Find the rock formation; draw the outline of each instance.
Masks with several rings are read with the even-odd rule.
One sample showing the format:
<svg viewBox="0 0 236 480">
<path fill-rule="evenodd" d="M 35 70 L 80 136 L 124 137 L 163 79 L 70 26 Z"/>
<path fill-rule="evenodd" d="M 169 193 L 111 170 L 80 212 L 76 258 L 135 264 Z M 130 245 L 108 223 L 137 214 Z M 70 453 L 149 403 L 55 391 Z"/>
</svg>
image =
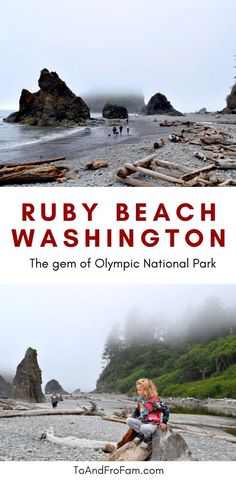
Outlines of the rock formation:
<svg viewBox="0 0 236 480">
<path fill-rule="evenodd" d="M 24 358 L 17 367 L 16 374 L 13 381 L 13 398 L 27 401 L 31 402 L 42 403 L 45 399 L 41 389 L 42 380 L 41 373 L 37 360 L 37 350 L 28 347 Z"/>
<path fill-rule="evenodd" d="M 59 383 L 57 380 L 53 379 L 49 381 L 48 381 L 45 387 L 45 394 L 52 394 L 53 392 L 58 393 L 64 394 L 68 394 Z"/>
<path fill-rule="evenodd" d="M 37 93 L 32 93 L 25 89 L 22 90 L 19 105 L 19 111 L 11 114 L 4 121 L 15 123 L 20 122 L 31 125 L 46 126 L 52 126 L 67 123 L 78 123 L 82 120 L 85 120 L 90 118 L 89 108 L 82 98 L 76 96 L 67 86 L 65 82 L 61 80 L 56 72 L 49 72 L 45 67 L 41 72 L 40 77 L 38 82 L 40 89 Z"/>
<path fill-rule="evenodd" d="M 0 375 L 0 398 L 8 398 L 12 396 L 12 385 L 8 382 Z"/>
<path fill-rule="evenodd" d="M 221 113 L 228 114 L 236 114 L 236 82 L 232 88 L 231 92 L 227 97 L 226 101 L 227 103 L 227 107 L 222 110 Z"/>
<path fill-rule="evenodd" d="M 81 393 L 81 389 L 80 388 L 76 388 L 73 392 L 73 394 L 77 394 L 76 395 Z"/>
<path fill-rule="evenodd" d="M 122 106 L 106 103 L 102 111 L 102 115 L 104 118 L 111 119 L 124 119 L 128 118 L 128 112 L 126 108 Z"/>
<path fill-rule="evenodd" d="M 147 105 L 145 108 L 144 112 L 148 115 L 162 114 L 174 116 L 184 115 L 180 112 L 175 110 L 171 104 L 166 97 L 166 96 L 160 93 L 156 93 L 156 94 L 152 96 Z"/>
</svg>

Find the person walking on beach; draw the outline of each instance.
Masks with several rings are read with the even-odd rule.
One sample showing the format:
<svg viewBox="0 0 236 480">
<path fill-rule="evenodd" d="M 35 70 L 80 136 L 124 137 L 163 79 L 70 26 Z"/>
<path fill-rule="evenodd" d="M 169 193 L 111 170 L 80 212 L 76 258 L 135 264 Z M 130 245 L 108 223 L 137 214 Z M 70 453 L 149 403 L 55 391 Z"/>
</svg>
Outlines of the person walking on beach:
<svg viewBox="0 0 236 480">
<path fill-rule="evenodd" d="M 122 134 L 123 126 L 121 124 L 119 127 L 120 134 Z"/>
<path fill-rule="evenodd" d="M 127 423 L 130 428 L 136 432 L 134 440 L 135 445 L 140 443 L 140 447 L 147 449 L 152 440 L 152 436 L 159 426 L 162 431 L 167 431 L 167 423 L 169 419 L 169 410 L 167 405 L 161 401 L 158 396 L 156 388 L 152 381 L 146 378 L 141 378 L 136 383 L 136 388 L 137 396 L 131 399 L 138 402 L 137 407 L 131 416 L 127 419 Z"/>
<path fill-rule="evenodd" d="M 58 401 L 59 400 L 58 397 L 54 391 L 51 397 L 51 399 L 52 407 L 55 408 L 57 407 Z"/>
<path fill-rule="evenodd" d="M 129 127 L 127 127 L 127 133 L 129 136 L 129 131 L 130 131 Z"/>
<path fill-rule="evenodd" d="M 112 130 L 114 135 L 118 134 L 117 133 L 117 130 L 116 125 L 115 127 L 114 125 Z"/>
</svg>

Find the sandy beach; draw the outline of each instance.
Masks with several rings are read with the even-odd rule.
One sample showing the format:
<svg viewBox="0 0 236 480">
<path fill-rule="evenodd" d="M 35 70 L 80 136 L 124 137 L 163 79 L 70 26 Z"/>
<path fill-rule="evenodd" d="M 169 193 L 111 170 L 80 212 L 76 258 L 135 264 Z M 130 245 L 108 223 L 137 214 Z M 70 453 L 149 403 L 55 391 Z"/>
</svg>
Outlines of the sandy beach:
<svg viewBox="0 0 236 480">
<path fill-rule="evenodd" d="M 2 163 L 29 163 L 33 160 L 50 158 L 62 156 L 67 158 L 56 164 L 68 167 L 67 179 L 64 183 L 55 182 L 26 184 L 26 186 L 99 187 L 126 187 L 116 177 L 117 170 L 126 162 L 131 163 L 156 153 L 160 160 L 169 161 L 194 170 L 205 166 L 210 163 L 195 157 L 194 152 L 202 150 L 198 146 L 187 143 L 173 143 L 168 138 L 170 134 L 180 134 L 183 129 L 188 128 L 181 124 L 171 127 L 158 125 L 165 120 L 181 122 L 194 122 L 201 126 L 206 125 L 229 134 L 236 142 L 236 120 L 234 115 L 196 114 L 192 114 L 182 117 L 170 117 L 161 115 L 149 116 L 130 116 L 129 125 L 129 135 L 124 126 L 122 135 L 113 136 L 112 131 L 113 122 L 106 121 L 103 125 L 89 127 L 82 131 L 53 140 L 30 145 L 25 145 L 5 152 L 1 157 Z M 89 170 L 85 167 L 92 162 L 107 162 L 107 167 L 94 170 Z M 155 179 L 155 186 L 176 186 L 177 184 Z M 163 148 L 155 150 L 152 144 L 162 138 L 165 143 Z M 234 177 L 232 171 L 224 172 L 225 178 Z M 146 180 L 145 176 L 139 174 L 139 178 Z M 121 121 L 117 121 L 118 127 Z"/>
</svg>

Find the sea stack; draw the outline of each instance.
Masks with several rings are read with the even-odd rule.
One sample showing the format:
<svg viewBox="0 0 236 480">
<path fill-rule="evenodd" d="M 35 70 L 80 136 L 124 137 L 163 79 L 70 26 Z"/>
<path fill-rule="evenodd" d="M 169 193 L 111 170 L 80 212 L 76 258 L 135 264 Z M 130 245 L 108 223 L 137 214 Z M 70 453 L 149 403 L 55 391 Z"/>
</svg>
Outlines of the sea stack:
<svg viewBox="0 0 236 480">
<path fill-rule="evenodd" d="M 174 108 L 171 104 L 166 97 L 166 96 L 161 93 L 156 93 L 156 94 L 152 96 L 144 110 L 147 116 L 148 115 L 163 114 L 167 115 L 176 116 L 181 116 L 184 115 L 180 112 L 174 109 Z"/>
<path fill-rule="evenodd" d="M 45 400 L 41 387 L 42 383 L 41 369 L 39 367 L 37 359 L 37 350 L 30 348 L 28 348 L 23 359 L 18 366 L 16 372 L 13 382 L 13 398 L 22 400 L 30 402 L 41 403 Z"/>
<path fill-rule="evenodd" d="M 44 126 L 54 126 L 63 124 L 78 123 L 90 118 L 90 113 L 89 108 L 82 98 L 75 95 L 60 78 L 56 72 L 50 72 L 45 68 L 41 71 L 38 83 L 40 90 L 35 93 L 32 93 L 25 89 L 22 90 L 19 104 L 19 111 L 11 114 L 4 120 L 7 122 L 15 123 L 19 122 L 31 125 Z"/>
<path fill-rule="evenodd" d="M 63 389 L 63 388 L 57 380 L 53 379 L 49 381 L 48 381 L 45 387 L 45 394 L 52 394 L 54 392 L 62 394 L 68 394 L 68 392 Z"/>
<path fill-rule="evenodd" d="M 124 119 L 128 118 L 128 112 L 126 108 L 126 107 L 121 106 L 108 103 L 106 103 L 102 111 L 102 114 L 103 118 L 112 119 Z"/>
</svg>

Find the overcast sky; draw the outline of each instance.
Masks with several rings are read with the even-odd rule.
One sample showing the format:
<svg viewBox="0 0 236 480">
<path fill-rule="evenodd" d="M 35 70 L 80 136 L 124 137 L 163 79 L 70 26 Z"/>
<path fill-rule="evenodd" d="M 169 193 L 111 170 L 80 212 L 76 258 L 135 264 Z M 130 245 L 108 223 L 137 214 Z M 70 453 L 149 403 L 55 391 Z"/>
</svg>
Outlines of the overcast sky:
<svg viewBox="0 0 236 480">
<path fill-rule="evenodd" d="M 101 370 L 101 358 L 105 341 L 113 324 L 118 322 L 122 325 L 130 313 L 134 308 L 147 318 L 155 314 L 166 319 L 180 321 L 182 317 L 189 309 L 194 310 L 203 305 L 206 297 L 215 296 L 221 300 L 227 308 L 236 304 L 236 285 L 128 285 L 124 286 L 114 285 L 88 286 L 72 285 L 57 286 L 53 285 L 37 286 L 6 286 L 2 285 L 0 291 L 1 319 L 0 352 L 0 373 L 3 377 L 7 374 L 14 375 L 17 366 L 23 358 L 28 347 L 36 348 L 38 355 L 38 362 L 42 371 L 43 387 L 51 378 L 56 378 L 65 390 L 72 391 L 77 388 L 87 391 L 95 388 L 97 379 Z"/>
<path fill-rule="evenodd" d="M 164 93 L 176 109 L 182 111 L 194 111 L 204 107 L 211 111 L 225 107 L 225 98 L 234 82 L 234 55 L 236 51 L 236 36 L 235 32 L 236 4 L 235 0 L 100 0 L 41 0 L 37 2 L 30 0 L 1 0 L 1 22 L 0 35 L 1 55 L 0 78 L 0 109 L 4 106 L 17 105 L 22 87 L 32 91 L 38 91 L 37 83 L 40 70 L 45 67 L 52 71 L 56 71 L 59 75 L 78 96 L 93 87 L 108 90 L 117 88 L 140 89 L 144 94 L 147 101 L 156 92 Z"/>
</svg>

